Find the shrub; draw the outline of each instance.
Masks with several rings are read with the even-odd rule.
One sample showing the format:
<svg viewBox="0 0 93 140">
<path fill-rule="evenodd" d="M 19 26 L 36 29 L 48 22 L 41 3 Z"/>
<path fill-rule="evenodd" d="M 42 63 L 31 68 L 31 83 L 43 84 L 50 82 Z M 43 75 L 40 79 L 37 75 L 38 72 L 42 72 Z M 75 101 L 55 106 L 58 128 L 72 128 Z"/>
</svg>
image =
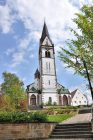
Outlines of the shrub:
<svg viewBox="0 0 93 140">
<path fill-rule="evenodd" d="M 61 114 L 73 114 L 77 113 L 78 110 L 77 109 L 73 109 L 63 108 L 56 108 L 50 107 L 52 108 L 49 108 L 42 110 L 43 113 L 49 115 L 55 115 L 58 114 L 56 115 Z"/>
<path fill-rule="evenodd" d="M 37 112 L 35 112 L 34 114 L 33 112 L 32 119 L 34 122 L 47 122 L 47 115 L 43 113 Z"/>
<path fill-rule="evenodd" d="M 7 122 L 18 123 L 22 123 L 23 122 L 24 123 L 29 122 L 27 123 L 34 122 L 46 122 L 47 120 L 47 115 L 39 112 L 30 113 L 26 112 L 27 113 L 23 112 L 0 112 L 0 122 Z"/>
</svg>

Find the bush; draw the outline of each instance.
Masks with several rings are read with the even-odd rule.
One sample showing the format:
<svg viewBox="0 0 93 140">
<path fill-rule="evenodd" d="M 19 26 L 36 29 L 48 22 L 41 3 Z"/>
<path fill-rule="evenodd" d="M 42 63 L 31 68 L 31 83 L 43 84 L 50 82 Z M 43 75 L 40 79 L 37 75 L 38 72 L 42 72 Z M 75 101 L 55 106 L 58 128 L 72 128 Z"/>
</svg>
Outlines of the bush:
<svg viewBox="0 0 93 140">
<path fill-rule="evenodd" d="M 46 122 L 47 120 L 47 115 L 44 114 L 39 112 L 30 113 L 26 112 L 27 113 L 23 112 L 0 112 L 0 122 L 7 122 L 18 123 L 22 123 L 23 121 L 23 123 L 38 122 Z"/>
<path fill-rule="evenodd" d="M 34 122 L 47 122 L 47 115 L 43 113 L 37 112 L 35 112 L 34 114 L 33 112 L 32 119 Z"/>
<path fill-rule="evenodd" d="M 66 108 L 51 108 L 53 107 L 42 110 L 43 113 L 49 115 L 55 115 L 58 114 L 56 115 L 61 114 L 73 114 L 77 113 L 78 109 L 74 108 L 70 109 Z"/>
</svg>

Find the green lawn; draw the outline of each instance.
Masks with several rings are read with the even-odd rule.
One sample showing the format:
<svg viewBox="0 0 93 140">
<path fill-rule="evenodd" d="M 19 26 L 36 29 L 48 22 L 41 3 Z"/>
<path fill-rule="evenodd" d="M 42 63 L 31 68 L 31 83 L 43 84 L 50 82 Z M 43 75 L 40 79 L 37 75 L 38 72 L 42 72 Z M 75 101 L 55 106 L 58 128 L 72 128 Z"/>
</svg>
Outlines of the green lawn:
<svg viewBox="0 0 93 140">
<path fill-rule="evenodd" d="M 72 114 L 64 114 L 60 115 L 48 115 L 48 121 L 51 122 L 62 122 L 67 119 L 73 116 Z"/>
</svg>

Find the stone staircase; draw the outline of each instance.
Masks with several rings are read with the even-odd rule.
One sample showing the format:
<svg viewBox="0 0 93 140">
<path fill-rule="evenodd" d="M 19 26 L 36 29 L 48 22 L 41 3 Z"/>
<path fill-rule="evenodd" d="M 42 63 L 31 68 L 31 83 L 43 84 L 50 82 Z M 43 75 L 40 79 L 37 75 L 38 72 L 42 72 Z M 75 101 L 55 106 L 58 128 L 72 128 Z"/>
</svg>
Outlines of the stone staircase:
<svg viewBox="0 0 93 140">
<path fill-rule="evenodd" d="M 50 137 L 50 139 L 73 139 L 71 138 L 77 139 L 75 138 L 79 139 L 81 138 L 89 140 L 91 140 L 89 139 L 93 140 L 93 133 L 91 132 L 92 128 L 91 127 L 91 123 L 87 122 L 89 123 L 81 123 L 67 124 L 57 124 L 55 128 L 51 134 Z"/>
</svg>

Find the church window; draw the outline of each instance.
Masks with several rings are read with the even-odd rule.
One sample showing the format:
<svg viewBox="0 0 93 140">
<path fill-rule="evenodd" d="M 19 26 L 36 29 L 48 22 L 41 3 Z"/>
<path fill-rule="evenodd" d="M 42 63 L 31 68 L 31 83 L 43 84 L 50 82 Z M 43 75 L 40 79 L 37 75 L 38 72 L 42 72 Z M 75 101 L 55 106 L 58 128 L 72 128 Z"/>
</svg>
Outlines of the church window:
<svg viewBox="0 0 93 140">
<path fill-rule="evenodd" d="M 49 63 L 49 72 L 50 70 L 50 61 Z"/>
<path fill-rule="evenodd" d="M 48 73 L 48 63 L 46 61 L 46 70 Z"/>
<path fill-rule="evenodd" d="M 50 52 L 48 50 L 48 58 L 50 58 Z"/>
<path fill-rule="evenodd" d="M 52 105 L 52 98 L 50 97 L 49 96 L 48 105 Z"/>
<path fill-rule="evenodd" d="M 31 105 L 36 105 L 36 97 L 33 93 L 33 95 L 31 95 L 30 102 Z"/>
<path fill-rule="evenodd" d="M 45 51 L 45 57 L 50 58 L 50 52 L 49 51 Z"/>
<path fill-rule="evenodd" d="M 45 57 L 47 57 L 47 51 L 45 51 Z"/>
<path fill-rule="evenodd" d="M 49 86 L 50 84 L 50 79 L 49 81 Z"/>
</svg>

